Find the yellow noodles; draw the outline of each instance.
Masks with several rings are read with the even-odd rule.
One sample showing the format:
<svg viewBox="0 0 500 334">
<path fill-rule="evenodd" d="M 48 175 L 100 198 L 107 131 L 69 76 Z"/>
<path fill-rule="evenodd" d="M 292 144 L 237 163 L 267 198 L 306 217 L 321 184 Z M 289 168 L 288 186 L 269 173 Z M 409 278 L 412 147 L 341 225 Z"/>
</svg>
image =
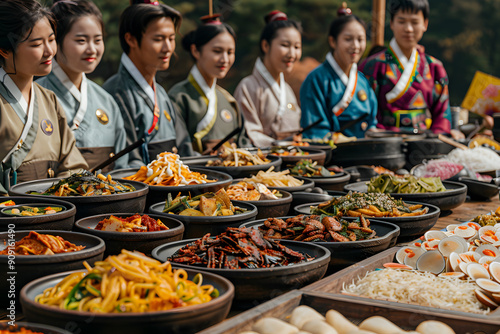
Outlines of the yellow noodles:
<svg viewBox="0 0 500 334">
<path fill-rule="evenodd" d="M 173 270 L 169 262 L 161 263 L 138 252 L 122 251 L 121 255 L 109 256 L 106 260 L 96 262 L 93 268 L 84 262 L 88 272 L 82 272 L 70 274 L 54 287 L 47 289 L 35 298 L 35 301 L 45 305 L 49 305 L 64 309 L 102 313 L 145 312 L 166 310 L 205 303 L 218 296 L 218 291 L 211 285 L 202 285 L 203 277 L 199 273 L 190 282 L 185 270 L 179 269 Z"/>
</svg>

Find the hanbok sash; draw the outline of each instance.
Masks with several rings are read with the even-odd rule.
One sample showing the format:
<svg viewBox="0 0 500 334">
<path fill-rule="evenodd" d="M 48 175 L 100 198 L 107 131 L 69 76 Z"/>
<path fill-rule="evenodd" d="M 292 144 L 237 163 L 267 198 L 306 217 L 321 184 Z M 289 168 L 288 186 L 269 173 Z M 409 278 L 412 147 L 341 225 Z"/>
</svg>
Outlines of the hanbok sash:
<svg viewBox="0 0 500 334">
<path fill-rule="evenodd" d="M 341 99 L 332 109 L 332 111 L 337 117 L 342 114 L 347 107 L 348 107 L 354 96 L 356 89 L 358 73 L 357 68 L 357 64 L 355 63 L 352 64 L 348 77 L 340 67 L 335 60 L 331 52 L 329 52 L 326 57 L 326 59 L 346 87 L 343 95 Z"/>
<path fill-rule="evenodd" d="M 192 68 L 188 77 L 188 81 L 192 84 L 203 98 L 207 104 L 207 111 L 205 115 L 197 125 L 195 134 L 196 144 L 201 153 L 202 150 L 202 138 L 208 134 L 215 124 L 217 117 L 217 109 L 216 86 L 216 78 L 210 88 L 195 64 Z"/>
<path fill-rule="evenodd" d="M 390 43 L 389 50 L 394 55 L 400 66 L 403 72 L 400 78 L 392 90 L 385 95 L 388 103 L 393 103 L 403 96 L 408 90 L 414 80 L 419 58 L 416 48 L 414 48 L 409 59 L 408 60 L 401 50 L 395 39 L 393 38 Z"/>
<path fill-rule="evenodd" d="M 283 72 L 280 72 L 279 77 L 279 85 L 273 78 L 263 63 L 260 58 L 257 58 L 255 66 L 258 72 L 265 80 L 268 83 L 277 99 L 279 100 L 279 106 L 277 114 L 279 119 L 281 118 L 286 109 L 287 102 L 286 93 L 286 88 L 284 76 Z"/>
<path fill-rule="evenodd" d="M 88 84 L 87 79 L 84 72 L 82 75 L 82 79 L 81 86 L 80 90 L 75 86 L 64 71 L 56 61 L 53 61 L 53 66 L 52 71 L 59 80 L 63 85 L 80 104 L 78 109 L 72 121 L 71 131 L 77 130 L 83 119 L 87 111 L 88 101 L 88 94 L 87 96 Z"/>
<path fill-rule="evenodd" d="M 121 57 L 121 62 L 125 68 L 130 74 L 132 77 L 146 94 L 150 101 L 153 106 L 154 106 L 153 111 L 154 115 L 152 124 L 148 131 L 147 130 L 147 135 L 151 135 L 157 124 L 159 120 L 160 112 L 157 101 L 156 94 L 156 81 L 153 82 L 153 87 L 150 86 L 130 58 L 124 53 L 123 53 Z"/>
<path fill-rule="evenodd" d="M 34 90 L 33 83 L 31 85 L 30 101 L 29 105 L 23 96 L 21 92 L 17 86 L 3 68 L 0 68 L 0 79 L 2 79 L 4 85 L 14 99 L 15 101 L 11 105 L 16 112 L 20 119 L 24 124 L 24 126 L 20 136 L 16 143 L 2 160 L 2 163 L 6 163 L 14 152 L 20 149 L 23 143 L 26 139 L 31 128 L 33 123 L 33 119 L 35 100 Z"/>
</svg>

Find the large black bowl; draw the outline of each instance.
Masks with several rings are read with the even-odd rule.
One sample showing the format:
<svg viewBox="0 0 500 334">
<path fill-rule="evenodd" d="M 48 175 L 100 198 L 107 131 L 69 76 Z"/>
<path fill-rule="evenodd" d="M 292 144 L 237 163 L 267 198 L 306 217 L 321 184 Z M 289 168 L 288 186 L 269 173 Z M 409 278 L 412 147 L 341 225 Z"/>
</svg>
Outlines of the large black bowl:
<svg viewBox="0 0 500 334">
<path fill-rule="evenodd" d="M 36 230 L 41 234 L 48 234 L 61 237 L 66 240 L 78 246 L 81 245 L 86 246 L 83 250 L 67 253 L 63 253 L 51 255 L 15 255 L 15 261 L 14 268 L 10 268 L 9 259 L 9 255 L 0 255 L 0 271 L 6 275 L 0 282 L 0 290 L 2 303 L 1 308 L 6 310 L 7 304 L 6 296 L 9 289 L 9 283 L 6 279 L 7 275 L 13 275 L 15 278 L 15 285 L 16 295 L 18 298 L 20 289 L 29 282 L 37 278 L 66 270 L 72 270 L 84 268 L 82 262 L 86 261 L 91 265 L 96 261 L 102 260 L 105 247 L 104 241 L 98 237 L 86 234 L 66 231 L 48 230 Z M 0 233 L 0 250 L 7 248 L 10 232 Z M 15 231 L 13 238 L 15 242 L 20 240 L 29 234 L 29 231 Z M 16 274 L 8 274 L 14 272 Z"/>
<path fill-rule="evenodd" d="M 326 248 L 331 252 L 331 256 L 328 268 L 328 274 L 338 271 L 367 258 L 395 245 L 401 229 L 395 224 L 372 219 L 370 217 L 370 228 L 376 231 L 376 238 L 367 240 L 348 242 L 313 242 Z M 241 227 L 257 228 L 262 225 L 266 219 L 262 219 L 242 224 Z M 342 219 L 349 221 L 353 221 L 357 219 L 353 217 L 346 217 Z M 286 217 L 280 217 L 284 220 L 295 216 L 288 216 Z"/>
<path fill-rule="evenodd" d="M 427 213 L 422 215 L 416 216 L 394 217 L 377 217 L 376 220 L 392 223 L 400 227 L 400 234 L 398 238 L 398 242 L 411 241 L 423 235 L 435 225 L 440 215 L 441 211 L 438 207 L 430 204 L 406 201 L 404 202 L 411 205 L 421 204 L 429 209 Z M 316 206 L 320 203 L 308 203 L 295 207 L 294 209 L 297 214 L 301 214 L 310 215 L 310 206 Z"/>
<path fill-rule="evenodd" d="M 296 146 L 301 149 L 306 148 L 308 148 L 316 150 L 321 150 L 325 152 L 325 160 L 324 164 L 327 165 L 330 161 L 331 163 L 332 153 L 332 147 L 327 143 L 316 143 L 312 141 L 311 142 L 306 140 L 306 142 L 310 145 L 306 146 Z M 280 140 L 282 141 L 275 141 L 271 144 L 273 145 L 280 146 L 293 146 L 294 142 L 292 141 L 286 141 Z"/>
<path fill-rule="evenodd" d="M 182 240 L 184 229 L 184 225 L 178 220 L 173 218 L 150 214 L 148 216 L 156 220 L 160 219 L 163 224 L 169 228 L 168 230 L 149 232 L 123 232 L 95 230 L 95 228 L 100 221 L 109 218 L 110 214 L 105 214 L 88 217 L 78 220 L 75 224 L 75 230 L 79 232 L 90 234 L 99 237 L 105 241 L 106 245 L 105 257 L 112 255 L 120 254 L 122 249 L 132 250 L 136 250 L 149 255 L 153 249 L 158 246 L 169 242 Z M 129 217 L 134 215 L 134 213 L 119 213 L 114 215 L 120 217 Z"/>
<path fill-rule="evenodd" d="M 166 200 L 168 193 L 172 194 L 172 198 L 175 198 L 179 193 L 182 195 L 190 195 L 194 196 L 208 192 L 215 192 L 229 185 L 232 181 L 232 177 L 228 174 L 213 170 L 196 167 L 189 167 L 191 171 L 207 175 L 207 178 L 211 180 L 215 180 L 217 181 L 193 185 L 173 186 L 159 186 L 149 185 L 149 192 L 147 196 L 145 208 L 148 208 L 159 201 Z M 116 170 L 109 173 L 114 178 L 121 178 L 135 174 L 140 168 L 130 168 L 126 169 Z"/>
<path fill-rule="evenodd" d="M 200 238 L 209 233 L 213 235 L 219 234 L 225 231 L 227 227 L 237 227 L 245 222 L 254 220 L 257 215 L 257 209 L 254 205 L 247 202 L 239 201 L 231 201 L 234 205 L 247 210 L 247 212 L 240 214 L 228 216 L 216 216 L 212 217 L 202 216 L 185 216 L 174 214 L 163 213 L 165 202 L 156 203 L 149 208 L 149 212 L 153 214 L 165 217 L 177 219 L 183 223 L 185 228 L 184 235 L 184 239 L 191 238 Z"/>
<path fill-rule="evenodd" d="M 326 154 L 324 150 L 317 149 L 313 149 L 308 147 L 296 147 L 305 152 L 309 153 L 306 155 L 291 155 L 285 156 L 281 155 L 282 163 L 281 169 L 291 168 L 291 167 L 295 166 L 298 161 L 302 160 L 309 160 L 316 161 L 320 165 L 324 165 L 326 156 Z"/>
<path fill-rule="evenodd" d="M 366 139 L 359 139 L 355 141 L 337 144 L 337 148 L 333 150 L 333 157 L 331 163 L 345 167 L 368 164 L 379 165 L 392 170 L 396 170 L 402 168 L 405 164 L 405 155 L 403 152 L 403 142 L 402 138 L 396 137 L 390 138 Z"/>
<path fill-rule="evenodd" d="M 322 278 L 326 272 L 330 257 L 330 251 L 322 246 L 311 243 L 306 243 L 284 240 L 280 243 L 285 246 L 295 251 L 306 253 L 316 258 L 308 262 L 282 267 L 251 269 L 225 269 L 198 267 L 202 270 L 223 276 L 232 282 L 235 287 L 235 308 L 243 308 L 252 307 L 259 303 L 271 299 L 288 291 L 293 289 L 297 289 L 314 282 Z M 191 239 L 168 244 L 155 248 L 152 253 L 153 257 L 161 261 L 165 261 L 179 249 L 192 242 L 198 239 Z M 176 263 L 175 266 L 186 268 L 199 268 L 196 266 Z"/>
<path fill-rule="evenodd" d="M 467 187 L 467 193 L 471 198 L 479 200 L 489 199 L 490 198 L 497 195 L 499 192 L 499 188 L 496 184 L 492 184 L 482 181 L 477 180 L 472 178 L 464 177 L 460 177 L 458 182 L 465 184 Z"/>
<path fill-rule="evenodd" d="M 36 323 L 22 322 L 16 322 L 14 327 L 9 326 L 8 322 L 0 322 L 0 332 L 3 330 L 9 330 L 9 333 L 16 333 L 22 329 L 30 330 L 33 332 L 45 334 L 71 334 L 70 332 L 61 328 L 53 327 L 55 326 L 44 325 Z"/>
<path fill-rule="evenodd" d="M 322 177 L 318 176 L 310 177 L 301 177 L 307 180 L 314 181 L 315 186 L 320 188 L 324 190 L 335 190 L 340 191 L 344 190 L 344 186 L 349 182 L 350 178 L 350 174 L 346 172 L 340 172 L 328 177 Z"/>
<path fill-rule="evenodd" d="M 207 303 L 186 307 L 177 308 L 165 311 L 138 313 L 95 313 L 65 310 L 50 306 L 38 304 L 33 300 L 46 289 L 54 286 L 73 271 L 47 276 L 36 280 L 25 286 L 21 292 L 21 301 L 25 317 L 30 321 L 44 323 L 71 329 L 72 333 L 108 334 L 112 332 L 123 334 L 154 333 L 164 333 L 175 334 L 194 333 L 224 320 L 229 312 L 234 295 L 234 287 L 227 279 L 207 272 L 201 272 L 203 276 L 203 284 L 210 284 L 219 290 L 220 296 Z M 189 279 L 193 279 L 194 275 L 201 271 L 190 269 L 186 269 Z"/>
<path fill-rule="evenodd" d="M 13 201 L 18 205 L 22 205 L 43 204 L 43 206 L 60 206 L 65 208 L 65 210 L 51 215 L 33 216 L 18 216 L 14 217 L 9 215 L 4 215 L 0 214 L 0 232 L 4 232 L 8 230 L 8 224 L 14 224 L 16 230 L 68 230 L 68 231 L 72 230 L 75 218 L 76 210 L 75 205 L 69 202 L 60 200 L 46 198 L 46 199 L 23 197 L 19 197 L 1 197 L 1 202 L 9 200 Z"/>
<path fill-rule="evenodd" d="M 447 190 L 442 192 L 406 194 L 394 193 L 389 194 L 396 199 L 401 199 L 406 202 L 407 201 L 419 202 L 434 205 L 438 207 L 443 211 L 450 210 L 459 206 L 465 202 L 467 194 L 467 186 L 461 183 L 450 181 L 442 181 L 443 184 Z M 355 183 L 349 184 L 344 187 L 345 191 L 362 192 L 367 192 L 367 186 L 366 182 L 359 182 Z"/>
<path fill-rule="evenodd" d="M 54 179 L 45 179 L 25 182 L 12 186 L 9 191 L 10 195 L 22 196 L 39 199 L 58 199 L 73 203 L 76 207 L 76 214 L 75 219 L 79 219 L 93 215 L 107 213 L 134 212 L 142 213 L 144 211 L 146 202 L 146 196 L 149 190 L 148 185 L 140 182 L 125 180 L 118 180 L 119 182 L 131 184 L 136 190 L 131 192 L 98 196 L 68 196 L 62 197 L 50 195 L 37 195 L 27 194 L 28 191 L 32 191 L 43 192 L 61 179 Z"/>
<path fill-rule="evenodd" d="M 282 163 L 281 157 L 268 154 L 266 158 L 270 160 L 270 163 L 259 165 L 248 166 L 234 167 L 212 166 L 206 166 L 206 163 L 211 160 L 222 160 L 215 156 L 207 156 L 195 157 L 183 160 L 186 165 L 193 166 L 197 166 L 212 170 L 217 171 L 231 175 L 234 178 L 239 178 L 246 177 L 257 174 L 261 170 L 266 171 L 272 166 L 274 166 L 274 171 L 279 171 Z"/>
</svg>

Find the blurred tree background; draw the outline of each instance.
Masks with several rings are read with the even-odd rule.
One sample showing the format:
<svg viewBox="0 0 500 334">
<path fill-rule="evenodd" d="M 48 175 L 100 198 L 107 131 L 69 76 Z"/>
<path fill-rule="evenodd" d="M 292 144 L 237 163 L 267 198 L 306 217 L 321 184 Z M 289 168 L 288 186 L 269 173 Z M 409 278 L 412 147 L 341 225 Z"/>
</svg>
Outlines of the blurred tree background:
<svg viewBox="0 0 500 334">
<path fill-rule="evenodd" d="M 443 62 L 450 78 L 450 96 L 452 105 L 460 105 L 476 69 L 495 76 L 500 77 L 500 51 L 496 44 L 500 41 L 500 0 L 462 0 L 434 1 L 430 0 L 431 10 L 429 27 L 421 42 L 425 47 L 427 52 Z M 334 19 L 342 1 L 334 0 L 214 0 L 214 11 L 222 14 L 224 20 L 235 29 L 237 36 L 236 61 L 227 78 L 219 82 L 232 93 L 240 80 L 251 72 L 256 58 L 259 54 L 258 42 L 264 23 L 263 17 L 271 10 L 278 9 L 287 13 L 290 18 L 300 21 L 304 29 L 303 40 L 303 57 L 311 57 L 321 62 L 328 51 L 327 40 L 327 33 L 330 22 Z M 193 63 L 189 55 L 182 49 L 180 41 L 182 35 L 196 28 L 199 23 L 199 17 L 208 14 L 208 0 L 170 0 L 162 2 L 179 10 L 184 17 L 177 43 L 176 53 L 169 70 L 158 74 L 158 80 L 167 90 L 175 83 L 185 79 Z M 106 32 L 105 40 L 106 50 L 102 61 L 90 78 L 101 83 L 117 71 L 121 50 L 118 39 L 118 26 L 120 14 L 128 5 L 128 0 L 94 0 L 103 13 Z M 368 31 L 370 31 L 372 0 L 352 0 L 347 3 L 351 10 L 368 23 Z M 392 35 L 389 25 L 389 13 L 386 14 L 385 40 L 387 45 Z M 47 4 L 52 1 L 43 0 Z"/>
</svg>

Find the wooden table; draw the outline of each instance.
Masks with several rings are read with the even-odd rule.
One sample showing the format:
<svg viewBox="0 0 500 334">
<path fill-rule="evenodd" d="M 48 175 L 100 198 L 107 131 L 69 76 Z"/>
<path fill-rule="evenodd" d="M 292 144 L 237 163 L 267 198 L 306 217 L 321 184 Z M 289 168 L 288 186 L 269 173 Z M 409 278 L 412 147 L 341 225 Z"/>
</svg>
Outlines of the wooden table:
<svg viewBox="0 0 500 334">
<path fill-rule="evenodd" d="M 467 201 L 463 204 L 457 208 L 453 209 L 451 213 L 447 215 L 441 215 L 436 224 L 433 228 L 433 230 L 440 230 L 446 228 L 447 225 L 452 224 L 459 224 L 470 220 L 480 214 L 486 214 L 491 211 L 495 211 L 500 205 L 500 200 L 497 195 L 489 200 L 483 201 Z"/>
</svg>

